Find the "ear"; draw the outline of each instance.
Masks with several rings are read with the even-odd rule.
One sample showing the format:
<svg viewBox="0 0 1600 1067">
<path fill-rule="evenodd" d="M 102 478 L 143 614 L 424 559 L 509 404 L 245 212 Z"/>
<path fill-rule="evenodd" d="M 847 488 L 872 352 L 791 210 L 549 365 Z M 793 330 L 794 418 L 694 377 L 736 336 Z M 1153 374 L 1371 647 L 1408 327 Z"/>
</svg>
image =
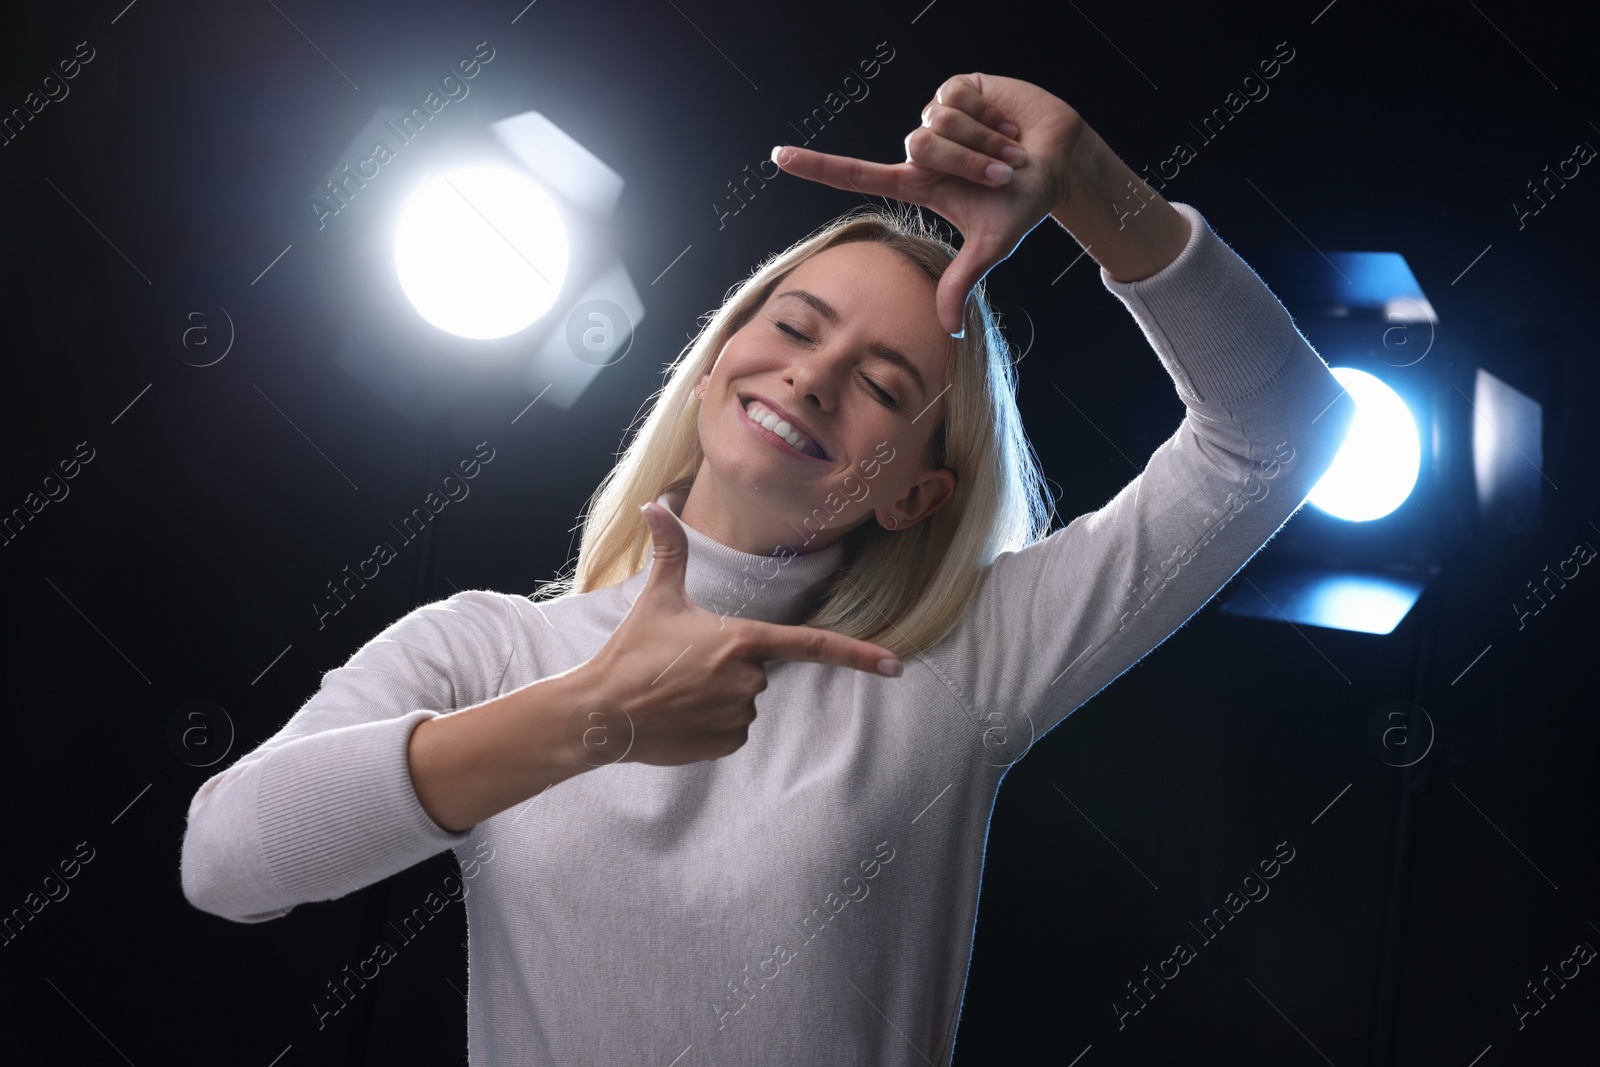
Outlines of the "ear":
<svg viewBox="0 0 1600 1067">
<path fill-rule="evenodd" d="M 723 345 L 704 374 L 696 381 L 694 389 L 695 394 L 699 395 L 707 389 L 715 369 L 727 347 L 729 342 L 725 341 Z"/>
<path fill-rule="evenodd" d="M 879 510 L 879 522 L 892 513 L 898 518 L 898 529 L 905 529 L 929 517 L 946 504 L 953 495 L 957 485 L 957 477 L 954 471 L 948 468 L 929 471 L 924 479 L 912 485 L 904 496 Z"/>
</svg>

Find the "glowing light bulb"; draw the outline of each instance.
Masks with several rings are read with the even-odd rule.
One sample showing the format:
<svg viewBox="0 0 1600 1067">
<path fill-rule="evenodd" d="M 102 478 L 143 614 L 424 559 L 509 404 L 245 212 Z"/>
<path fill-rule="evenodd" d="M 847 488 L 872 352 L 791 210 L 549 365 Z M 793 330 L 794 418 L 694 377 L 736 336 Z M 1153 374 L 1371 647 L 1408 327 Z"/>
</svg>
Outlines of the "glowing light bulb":
<svg viewBox="0 0 1600 1067">
<path fill-rule="evenodd" d="M 1415 421 L 1402 399 L 1388 385 L 1371 374 L 1352 368 L 1329 368 L 1358 405 L 1347 438 L 1329 470 L 1308 495 L 1308 502 L 1336 517 L 1352 521 L 1370 521 L 1388 515 L 1402 504 L 1414 488 L 1420 468 L 1421 444 Z"/>
<path fill-rule="evenodd" d="M 554 305 L 568 268 L 568 240 L 558 210 L 541 186 L 525 176 L 502 168 L 484 167 L 460 170 L 435 178 L 414 193 L 403 208 L 395 243 L 395 264 L 402 288 L 423 319 L 448 332 L 475 340 L 508 336 L 528 327 Z"/>
</svg>

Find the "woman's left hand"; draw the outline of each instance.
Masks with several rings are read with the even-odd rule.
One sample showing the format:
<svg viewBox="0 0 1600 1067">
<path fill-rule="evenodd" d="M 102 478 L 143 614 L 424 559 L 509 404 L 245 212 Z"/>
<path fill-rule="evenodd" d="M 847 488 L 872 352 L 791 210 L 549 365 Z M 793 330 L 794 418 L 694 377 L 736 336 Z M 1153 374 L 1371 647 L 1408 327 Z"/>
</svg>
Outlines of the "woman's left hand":
<svg viewBox="0 0 1600 1067">
<path fill-rule="evenodd" d="M 832 186 L 930 207 L 962 233 L 962 247 L 938 285 L 935 301 L 942 326 L 953 335 L 961 333 L 965 299 L 991 268 L 1011 255 L 1026 234 L 1054 210 L 1065 206 L 1072 193 L 1073 178 L 1105 144 L 1070 105 L 1035 85 L 1020 80 L 977 73 L 953 76 L 942 85 L 923 112 L 923 123 L 905 138 L 906 162 L 887 165 L 790 146 L 776 148 L 772 158 L 785 172 Z"/>
</svg>

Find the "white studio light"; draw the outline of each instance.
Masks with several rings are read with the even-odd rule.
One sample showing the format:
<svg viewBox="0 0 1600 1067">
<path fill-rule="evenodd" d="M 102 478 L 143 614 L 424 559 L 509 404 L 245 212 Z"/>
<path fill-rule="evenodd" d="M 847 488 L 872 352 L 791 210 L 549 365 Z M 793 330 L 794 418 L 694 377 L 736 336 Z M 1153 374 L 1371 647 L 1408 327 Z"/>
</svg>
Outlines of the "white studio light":
<svg viewBox="0 0 1600 1067">
<path fill-rule="evenodd" d="M 1414 420 L 1403 400 L 1385 383 L 1373 375 L 1350 367 L 1329 368 L 1358 406 L 1347 437 L 1329 470 L 1309 494 L 1307 501 L 1335 517 L 1351 521 L 1369 521 L 1388 515 L 1403 503 L 1415 485 L 1420 468 L 1421 442 Z"/>
<path fill-rule="evenodd" d="M 494 166 L 458 170 L 434 179 L 412 194 L 402 212 L 395 244 L 395 263 L 402 289 L 423 318 L 444 331 L 472 339 L 497 339 L 525 329 L 553 306 L 565 279 L 569 261 L 567 236 L 555 204 L 537 183 L 514 171 Z"/>
</svg>

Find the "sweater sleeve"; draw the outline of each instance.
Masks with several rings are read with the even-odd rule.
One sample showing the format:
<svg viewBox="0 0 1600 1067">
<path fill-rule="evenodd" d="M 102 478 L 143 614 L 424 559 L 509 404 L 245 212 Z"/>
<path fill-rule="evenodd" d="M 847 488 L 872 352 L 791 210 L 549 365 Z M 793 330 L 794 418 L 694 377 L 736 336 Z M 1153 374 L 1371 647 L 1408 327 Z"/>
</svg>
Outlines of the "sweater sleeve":
<svg viewBox="0 0 1600 1067">
<path fill-rule="evenodd" d="M 1266 286 L 1189 205 L 1173 204 L 1190 221 L 1191 237 L 1175 261 L 1150 278 L 1123 283 L 1101 270 L 1103 284 L 1127 306 L 1174 383 L 1187 410 L 1175 433 L 1155 450 L 1142 471 L 1106 504 L 1019 551 L 1002 553 L 990 567 L 960 626 L 943 640 L 940 666 L 967 711 L 986 723 L 985 744 L 1003 739 L 1008 762 L 1168 637 L 1206 603 L 1293 514 L 1332 463 L 1354 416 L 1354 404 Z"/>
<path fill-rule="evenodd" d="M 189 806 L 180 864 L 183 893 L 200 910 L 240 922 L 260 922 L 284 916 L 298 903 L 336 898 L 379 881 L 468 839 L 470 832 L 452 833 L 438 826 L 423 809 L 411 781 L 407 749 L 412 730 L 424 720 L 496 697 L 511 655 L 515 613 L 502 594 L 472 590 L 413 610 L 356 651 L 343 666 L 326 672 L 318 690 L 275 735 L 201 786 Z"/>
</svg>

